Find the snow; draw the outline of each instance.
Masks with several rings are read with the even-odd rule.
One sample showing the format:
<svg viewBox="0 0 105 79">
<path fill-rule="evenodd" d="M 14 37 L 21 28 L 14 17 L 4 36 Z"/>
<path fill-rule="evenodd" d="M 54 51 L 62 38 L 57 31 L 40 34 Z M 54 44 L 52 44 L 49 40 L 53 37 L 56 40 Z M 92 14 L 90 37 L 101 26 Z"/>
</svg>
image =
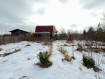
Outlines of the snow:
<svg viewBox="0 0 105 79">
<path fill-rule="evenodd" d="M 16 53 L 14 53 L 4 57 L 0 57 L 0 79 L 96 79 L 97 73 L 101 79 L 105 79 L 105 63 L 102 63 L 98 66 L 103 70 L 99 72 L 95 72 L 92 68 L 88 69 L 82 65 L 82 57 L 83 53 L 86 54 L 88 54 L 88 52 L 84 52 L 82 53 L 78 51 L 75 51 L 75 50 L 77 46 L 78 41 L 74 41 L 73 43 L 66 43 L 66 41 L 57 41 L 53 42 L 53 50 L 52 54 L 50 58 L 50 61 L 52 61 L 53 65 L 47 68 L 41 68 L 35 64 L 39 62 L 38 58 L 37 57 L 37 53 L 38 55 L 41 50 L 41 52 L 48 51 L 50 47 L 46 45 L 45 47 L 42 43 L 33 42 L 24 41 L 16 43 L 12 43 L 5 45 L 1 45 L 0 48 L 4 49 L 1 52 L 0 50 L 0 54 L 12 52 L 16 49 L 21 49 L 21 51 L 19 51 Z M 74 51 L 74 57 L 77 59 L 70 61 L 72 62 L 64 61 L 63 63 L 62 58 L 64 58 L 63 54 L 58 51 L 57 49 L 62 45 L 66 50 L 68 50 L 68 55 L 72 56 L 72 52 Z M 99 59 L 100 63 L 101 61 L 101 59 L 105 61 L 105 56 L 103 56 L 103 53 L 93 53 L 94 55 L 95 60 Z M 75 44 L 74 49 L 73 51 L 72 45 Z M 25 46 L 28 44 L 30 44 L 30 46 Z M 63 45 L 65 44 L 69 46 L 63 46 Z M 80 42 L 78 43 L 82 43 L 84 42 Z M 30 60 L 27 59 L 30 58 Z M 81 70 L 79 69 L 80 67 L 81 69 Z"/>
</svg>

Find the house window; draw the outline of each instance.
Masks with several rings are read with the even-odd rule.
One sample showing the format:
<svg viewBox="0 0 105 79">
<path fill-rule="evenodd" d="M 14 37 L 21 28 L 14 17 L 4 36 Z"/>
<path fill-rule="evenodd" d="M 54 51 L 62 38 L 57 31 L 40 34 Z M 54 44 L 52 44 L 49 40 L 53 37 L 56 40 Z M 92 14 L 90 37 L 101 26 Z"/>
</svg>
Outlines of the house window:
<svg viewBox="0 0 105 79">
<path fill-rule="evenodd" d="M 38 33 L 38 37 L 41 37 L 40 33 L 39 35 Z"/>
<path fill-rule="evenodd" d="M 37 34 L 34 34 L 34 37 L 37 37 Z"/>
</svg>

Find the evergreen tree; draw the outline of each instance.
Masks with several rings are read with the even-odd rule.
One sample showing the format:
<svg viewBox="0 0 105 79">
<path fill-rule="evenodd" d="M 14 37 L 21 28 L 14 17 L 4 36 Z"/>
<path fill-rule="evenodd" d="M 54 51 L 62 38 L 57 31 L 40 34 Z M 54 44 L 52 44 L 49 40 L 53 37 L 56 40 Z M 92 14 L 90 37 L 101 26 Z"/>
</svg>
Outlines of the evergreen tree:
<svg viewBox="0 0 105 79">
<path fill-rule="evenodd" d="M 94 33 L 94 28 L 91 26 L 88 31 L 87 34 L 88 40 L 94 40 L 94 39 L 95 35 L 94 37 L 95 31 Z"/>
<path fill-rule="evenodd" d="M 83 35 L 85 41 L 87 33 L 86 32 L 84 28 Z"/>
</svg>

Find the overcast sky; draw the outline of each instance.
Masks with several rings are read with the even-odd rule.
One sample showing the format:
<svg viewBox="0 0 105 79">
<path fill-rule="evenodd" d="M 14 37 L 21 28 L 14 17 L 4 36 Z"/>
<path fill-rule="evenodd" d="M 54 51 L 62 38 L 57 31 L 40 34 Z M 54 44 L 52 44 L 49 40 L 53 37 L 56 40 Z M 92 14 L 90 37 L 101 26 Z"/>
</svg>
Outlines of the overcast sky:
<svg viewBox="0 0 105 79">
<path fill-rule="evenodd" d="M 67 29 L 71 29 L 80 31 L 81 30 L 86 29 L 90 26 L 96 26 L 101 20 L 102 16 L 105 11 L 105 0 L 0 0 L 0 34 L 4 34 L 9 32 L 7 31 L 10 31 L 14 29 L 20 29 L 25 30 L 30 32 L 31 31 L 35 31 L 35 26 L 38 25 L 55 25 L 55 26 L 58 30 L 62 28 L 61 27 L 65 28 L 67 31 Z"/>
</svg>

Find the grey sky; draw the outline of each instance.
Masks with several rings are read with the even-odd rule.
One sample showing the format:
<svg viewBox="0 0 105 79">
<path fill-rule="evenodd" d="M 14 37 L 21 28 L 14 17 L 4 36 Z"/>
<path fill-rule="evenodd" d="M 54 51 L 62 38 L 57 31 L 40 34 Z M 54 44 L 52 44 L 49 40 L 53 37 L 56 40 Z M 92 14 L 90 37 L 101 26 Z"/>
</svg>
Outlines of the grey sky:
<svg viewBox="0 0 105 79">
<path fill-rule="evenodd" d="M 60 2 L 64 4 L 65 3 L 69 2 L 71 0 L 59 0 Z"/>
<path fill-rule="evenodd" d="M 93 26 L 97 25 L 100 21 L 101 17 L 102 19 L 102 14 L 105 10 L 105 0 L 0 0 L 0 34 L 4 34 L 7 30 L 8 31 L 15 29 L 20 29 L 28 31 L 35 31 L 35 26 L 38 25 L 55 25 L 58 30 L 62 28 L 60 27 L 64 27 L 67 31 L 67 29 L 79 30 L 83 30 L 85 27 L 89 26 Z"/>
<path fill-rule="evenodd" d="M 105 7 L 105 0 L 80 0 L 80 2 L 84 9 L 97 9 L 97 10 L 101 8 L 102 9 L 104 9 Z"/>
</svg>

